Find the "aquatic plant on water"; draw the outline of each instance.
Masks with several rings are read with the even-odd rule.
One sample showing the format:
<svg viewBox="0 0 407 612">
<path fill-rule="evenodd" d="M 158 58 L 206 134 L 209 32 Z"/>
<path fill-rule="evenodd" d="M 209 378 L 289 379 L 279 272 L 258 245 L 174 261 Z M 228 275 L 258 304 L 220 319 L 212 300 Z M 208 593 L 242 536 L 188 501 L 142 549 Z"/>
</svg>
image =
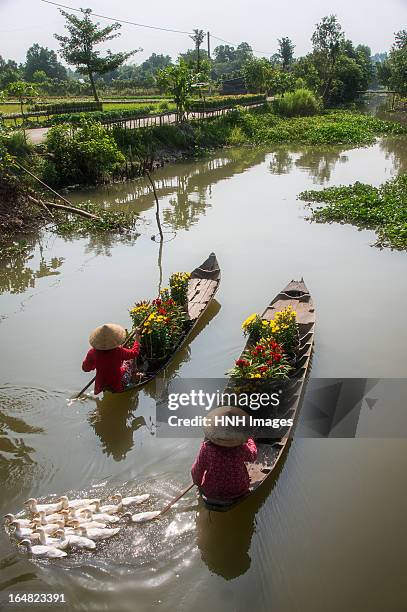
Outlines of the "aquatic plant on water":
<svg viewBox="0 0 407 612">
<path fill-rule="evenodd" d="M 324 203 L 324 207 L 319 207 L 312 211 L 311 219 L 320 222 L 331 222 L 350 223 L 358 227 L 374 229 L 378 237 L 376 246 L 385 246 L 397 249 L 407 249 L 407 174 L 403 174 L 386 182 L 378 187 L 358 182 L 348 186 L 330 187 L 319 191 L 315 190 L 306 191 L 299 194 L 300 199 L 313 203 Z"/>
</svg>

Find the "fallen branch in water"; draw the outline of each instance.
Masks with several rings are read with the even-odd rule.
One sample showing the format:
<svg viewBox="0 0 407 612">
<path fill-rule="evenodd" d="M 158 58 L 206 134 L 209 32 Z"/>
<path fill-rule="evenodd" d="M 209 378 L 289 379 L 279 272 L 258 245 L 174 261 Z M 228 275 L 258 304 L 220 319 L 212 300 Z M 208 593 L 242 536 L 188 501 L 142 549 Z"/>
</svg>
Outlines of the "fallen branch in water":
<svg viewBox="0 0 407 612">
<path fill-rule="evenodd" d="M 37 199 L 30 195 L 27 195 L 28 199 L 34 203 L 40 206 L 51 209 L 60 210 L 71 213 L 76 214 L 83 217 L 88 218 L 93 220 L 102 221 L 101 217 L 87 211 L 71 206 L 53 203 L 48 201 L 44 201 Z"/>
</svg>

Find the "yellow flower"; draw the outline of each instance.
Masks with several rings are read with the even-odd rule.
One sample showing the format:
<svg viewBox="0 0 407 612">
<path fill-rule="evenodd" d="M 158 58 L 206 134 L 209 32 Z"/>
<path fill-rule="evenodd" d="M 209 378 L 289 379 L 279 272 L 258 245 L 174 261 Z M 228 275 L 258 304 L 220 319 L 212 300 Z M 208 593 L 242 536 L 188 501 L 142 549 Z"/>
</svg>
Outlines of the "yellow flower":
<svg viewBox="0 0 407 612">
<path fill-rule="evenodd" d="M 244 329 L 245 329 L 256 319 L 257 315 L 257 313 L 254 313 L 251 315 L 243 322 L 242 327 Z"/>
</svg>

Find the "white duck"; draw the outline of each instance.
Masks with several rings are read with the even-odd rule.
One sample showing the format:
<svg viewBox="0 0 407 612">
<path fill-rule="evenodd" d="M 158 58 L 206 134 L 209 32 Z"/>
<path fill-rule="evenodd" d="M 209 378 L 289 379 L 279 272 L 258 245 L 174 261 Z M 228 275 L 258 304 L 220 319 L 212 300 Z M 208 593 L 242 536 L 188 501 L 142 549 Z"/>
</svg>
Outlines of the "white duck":
<svg viewBox="0 0 407 612">
<path fill-rule="evenodd" d="M 80 525 L 78 521 L 72 521 L 72 525 L 70 526 L 65 525 L 60 527 L 60 529 L 64 531 L 66 535 L 72 535 L 76 533 L 76 531 L 75 531 Z M 53 535 L 56 535 L 56 531 L 55 534 Z"/>
<path fill-rule="evenodd" d="M 43 528 L 39 527 L 37 531 L 39 535 L 40 544 L 43 545 L 47 545 L 57 547 L 58 543 L 60 542 L 60 538 L 56 538 L 48 536 Z M 59 530 L 57 530 L 56 533 L 59 533 Z"/>
<path fill-rule="evenodd" d="M 79 513 L 79 512 L 72 509 L 68 511 L 65 511 L 67 510 L 62 511 L 63 517 L 64 515 L 65 522 L 67 525 L 71 525 L 75 522 L 79 524 L 83 522 L 85 522 L 86 519 L 84 513 L 83 515 Z"/>
<path fill-rule="evenodd" d="M 79 518 L 71 522 L 78 524 L 75 526 L 82 526 L 100 528 L 105 528 L 106 526 L 106 522 L 104 521 L 100 521 L 94 520 L 94 518 L 91 512 L 87 511 L 82 514 L 84 515 Z M 111 515 L 107 515 L 105 516 L 109 516 Z"/>
<path fill-rule="evenodd" d="M 34 518 L 39 518 L 41 521 L 41 525 L 45 526 L 49 523 L 51 523 L 56 522 L 60 520 L 64 520 L 64 518 L 63 513 L 68 511 L 66 510 L 62 510 L 58 512 L 46 515 L 45 511 L 41 510 L 36 514 Z"/>
<path fill-rule="evenodd" d="M 89 508 L 90 510 L 94 507 L 95 508 L 99 505 L 101 500 L 99 498 L 91 499 L 70 499 L 65 495 L 60 497 L 60 501 L 61 499 L 65 505 L 64 507 L 71 509 Z"/>
<path fill-rule="evenodd" d="M 13 535 L 17 538 L 23 540 L 21 539 L 27 538 L 34 541 L 39 541 L 40 536 L 38 532 L 34 531 L 30 528 L 20 526 L 17 521 L 13 521 L 10 525 L 10 530 Z"/>
<path fill-rule="evenodd" d="M 123 518 L 128 518 L 132 522 L 137 523 L 141 523 L 149 521 L 154 519 L 160 515 L 162 511 L 149 511 L 145 512 L 137 513 L 133 515 L 129 512 L 126 512 L 123 516 Z"/>
<path fill-rule="evenodd" d="M 142 503 L 146 501 L 150 498 L 150 494 L 143 494 L 135 496 L 124 497 L 119 493 L 117 493 L 112 496 L 112 500 L 119 505 L 121 503 L 124 507 L 129 506 L 134 504 L 137 505 Z"/>
<path fill-rule="evenodd" d="M 57 512 L 61 510 L 66 507 L 65 500 L 59 500 L 55 503 L 42 504 L 38 504 L 37 499 L 35 498 L 30 498 L 24 502 L 24 506 L 28 509 L 31 514 L 36 514 L 42 511 L 47 515 Z"/>
<path fill-rule="evenodd" d="M 64 530 L 59 530 L 57 533 L 60 537 L 59 543 L 56 545 L 60 548 L 64 550 L 70 546 L 92 550 L 96 548 L 96 544 L 93 540 L 78 534 L 71 534 L 67 535 Z"/>
<path fill-rule="evenodd" d="M 23 539 L 19 544 L 26 547 L 27 551 L 35 556 L 50 558 L 56 558 L 65 557 L 66 553 L 63 551 L 51 546 L 37 545 L 33 545 L 29 539 Z"/>
<path fill-rule="evenodd" d="M 29 519 L 16 518 L 14 514 L 10 513 L 4 516 L 4 520 L 6 524 L 10 524 L 13 522 L 17 523 L 22 527 L 29 527 L 32 525 L 32 521 Z"/>
<path fill-rule="evenodd" d="M 120 517 L 111 514 L 105 513 L 92 513 L 92 520 L 107 523 L 112 523 L 110 524 L 116 523 L 120 521 Z"/>
<path fill-rule="evenodd" d="M 89 528 L 81 526 L 78 528 L 78 532 L 85 537 L 96 541 L 110 538 L 117 534 L 120 530 L 120 528 Z"/>
<path fill-rule="evenodd" d="M 37 532 L 40 530 L 37 528 L 42 528 L 47 535 L 51 535 L 55 533 L 56 531 L 57 530 L 62 528 L 66 525 L 63 519 L 59 520 L 54 523 L 48 523 L 42 524 L 40 518 L 34 518 L 32 523 Z"/>
<path fill-rule="evenodd" d="M 109 504 L 101 506 L 99 506 L 96 510 L 97 513 L 101 513 L 114 514 L 119 513 L 123 511 L 123 506 L 121 502 L 117 503 L 119 504 Z"/>
</svg>

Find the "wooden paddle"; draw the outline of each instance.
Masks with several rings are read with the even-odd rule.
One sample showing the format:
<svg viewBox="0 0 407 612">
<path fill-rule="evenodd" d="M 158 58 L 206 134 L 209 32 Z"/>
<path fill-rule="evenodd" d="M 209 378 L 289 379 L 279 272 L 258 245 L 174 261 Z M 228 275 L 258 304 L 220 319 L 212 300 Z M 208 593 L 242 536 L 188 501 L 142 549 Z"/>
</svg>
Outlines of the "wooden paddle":
<svg viewBox="0 0 407 612">
<path fill-rule="evenodd" d="M 196 485 L 193 482 L 189 484 L 187 488 L 186 488 L 166 506 L 165 507 L 156 518 L 158 518 L 162 516 L 178 501 L 189 491 Z"/>
<path fill-rule="evenodd" d="M 132 516 L 130 512 L 125 514 L 131 518 L 134 523 L 143 523 L 158 519 L 168 512 L 171 507 L 184 496 L 187 492 L 191 490 L 195 483 L 190 483 L 187 488 L 186 488 L 179 494 L 160 511 L 157 511 L 137 513 Z M 146 514 L 151 516 L 146 517 Z"/>
</svg>

